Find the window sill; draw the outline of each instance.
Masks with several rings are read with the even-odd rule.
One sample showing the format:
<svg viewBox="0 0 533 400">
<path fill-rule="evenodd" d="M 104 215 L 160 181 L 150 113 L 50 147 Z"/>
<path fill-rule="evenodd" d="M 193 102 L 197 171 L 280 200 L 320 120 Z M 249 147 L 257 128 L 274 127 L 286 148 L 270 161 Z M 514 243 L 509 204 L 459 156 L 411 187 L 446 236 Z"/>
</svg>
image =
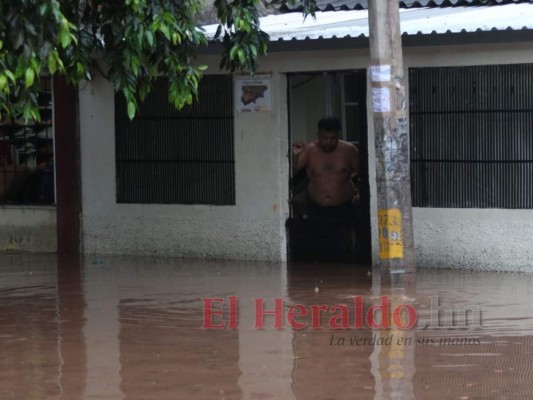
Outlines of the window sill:
<svg viewBox="0 0 533 400">
<path fill-rule="evenodd" d="M 4 204 L 0 204 L 0 210 L 7 210 L 14 209 L 18 210 L 23 209 L 27 209 L 46 210 L 56 210 L 56 205 L 18 205 L 8 204 L 10 205 Z"/>
</svg>

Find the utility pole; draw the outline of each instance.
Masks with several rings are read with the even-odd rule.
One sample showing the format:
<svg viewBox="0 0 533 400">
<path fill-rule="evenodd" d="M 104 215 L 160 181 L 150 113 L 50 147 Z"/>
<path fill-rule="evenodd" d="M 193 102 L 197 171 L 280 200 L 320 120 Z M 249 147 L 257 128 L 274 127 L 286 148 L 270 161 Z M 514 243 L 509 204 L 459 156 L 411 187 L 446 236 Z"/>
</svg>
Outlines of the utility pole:
<svg viewBox="0 0 533 400">
<path fill-rule="evenodd" d="M 371 63 L 369 70 L 372 98 L 373 117 L 375 138 L 379 242 L 379 259 L 374 261 L 374 266 L 378 267 L 382 283 L 405 283 L 414 282 L 415 274 L 415 264 L 412 219 L 409 159 L 409 139 L 403 64 L 399 10 L 399 0 L 368 0 L 370 55 Z"/>
</svg>

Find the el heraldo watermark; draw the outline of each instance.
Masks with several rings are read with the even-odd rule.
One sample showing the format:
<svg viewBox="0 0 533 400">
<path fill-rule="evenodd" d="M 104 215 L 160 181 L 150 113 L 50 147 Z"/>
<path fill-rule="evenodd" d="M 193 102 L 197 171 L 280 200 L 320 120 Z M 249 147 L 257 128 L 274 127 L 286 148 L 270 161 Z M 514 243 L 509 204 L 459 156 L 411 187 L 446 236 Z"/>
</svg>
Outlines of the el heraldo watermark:
<svg viewBox="0 0 533 400">
<path fill-rule="evenodd" d="M 356 294 L 352 299 L 351 304 L 341 303 L 331 305 L 325 304 L 286 304 L 286 299 L 280 298 L 273 298 L 269 300 L 274 304 L 267 308 L 265 298 L 251 298 L 255 312 L 253 328 L 258 329 L 270 328 L 281 329 L 288 327 L 298 330 L 303 329 L 321 329 L 325 326 L 335 330 L 340 329 L 394 329 L 405 330 L 414 328 L 423 329 L 472 329 L 481 328 L 481 311 L 479 306 L 449 307 L 440 304 L 438 296 L 429 296 L 430 308 L 425 310 L 423 315 L 419 315 L 414 305 L 410 303 L 399 303 L 388 296 L 379 296 L 377 304 L 374 300 L 370 306 L 366 305 L 364 297 Z M 225 298 L 203 298 L 203 322 L 202 327 L 206 329 L 237 329 L 239 325 L 239 301 L 237 296 L 229 296 Z"/>
</svg>

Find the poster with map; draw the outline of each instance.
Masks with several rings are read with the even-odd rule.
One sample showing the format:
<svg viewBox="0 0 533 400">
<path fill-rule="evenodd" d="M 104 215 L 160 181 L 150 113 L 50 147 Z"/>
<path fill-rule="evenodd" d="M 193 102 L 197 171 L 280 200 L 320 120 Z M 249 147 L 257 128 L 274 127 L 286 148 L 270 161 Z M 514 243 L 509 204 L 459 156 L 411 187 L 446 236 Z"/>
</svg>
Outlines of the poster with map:
<svg viewBox="0 0 533 400">
<path fill-rule="evenodd" d="M 235 82 L 235 96 L 236 110 L 239 112 L 270 112 L 272 108 L 272 84 L 270 75 L 259 75 L 251 76 L 237 76 Z"/>
</svg>

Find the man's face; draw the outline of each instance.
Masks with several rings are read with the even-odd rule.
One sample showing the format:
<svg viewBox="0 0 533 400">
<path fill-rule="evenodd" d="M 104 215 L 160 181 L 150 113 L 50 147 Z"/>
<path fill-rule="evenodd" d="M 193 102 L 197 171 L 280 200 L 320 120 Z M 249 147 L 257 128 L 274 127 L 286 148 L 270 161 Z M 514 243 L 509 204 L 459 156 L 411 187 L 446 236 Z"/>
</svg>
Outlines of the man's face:
<svg viewBox="0 0 533 400">
<path fill-rule="evenodd" d="M 335 131 L 328 131 L 320 130 L 318 137 L 319 145 L 322 150 L 327 153 L 332 152 L 337 146 L 339 138 L 339 132 Z"/>
</svg>

